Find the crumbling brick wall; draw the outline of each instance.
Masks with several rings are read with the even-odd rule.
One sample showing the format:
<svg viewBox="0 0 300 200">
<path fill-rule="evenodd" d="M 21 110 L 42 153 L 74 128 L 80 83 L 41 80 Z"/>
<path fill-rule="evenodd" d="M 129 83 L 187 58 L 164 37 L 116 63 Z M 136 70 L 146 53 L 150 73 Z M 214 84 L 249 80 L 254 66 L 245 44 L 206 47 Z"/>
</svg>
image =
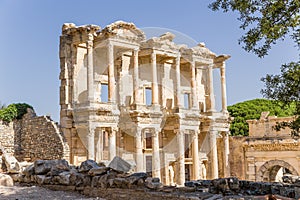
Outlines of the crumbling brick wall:
<svg viewBox="0 0 300 200">
<path fill-rule="evenodd" d="M 58 125 L 47 116 L 36 116 L 34 112 L 29 110 L 27 114 L 24 115 L 22 119 L 12 122 L 8 124 L 4 124 L 0 121 L 0 138 L 2 149 L 7 153 L 11 153 L 20 161 L 26 160 L 27 161 L 34 161 L 38 159 L 43 159 L 47 160 L 52 159 L 59 159 L 64 158 L 68 161 L 69 152 L 69 148 L 65 139 L 62 133 L 59 129 Z"/>
<path fill-rule="evenodd" d="M 1 154 L 5 149 L 5 152 L 13 154 L 15 149 L 14 146 L 14 135 L 13 122 L 9 123 L 5 123 L 0 120 L 0 146 Z"/>
</svg>

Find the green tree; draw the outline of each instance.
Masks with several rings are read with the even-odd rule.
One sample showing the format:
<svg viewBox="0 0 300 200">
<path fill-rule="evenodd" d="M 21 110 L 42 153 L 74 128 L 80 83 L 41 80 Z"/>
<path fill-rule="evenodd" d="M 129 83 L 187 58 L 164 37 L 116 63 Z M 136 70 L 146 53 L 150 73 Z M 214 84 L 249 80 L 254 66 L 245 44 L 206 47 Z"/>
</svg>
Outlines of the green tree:
<svg viewBox="0 0 300 200">
<path fill-rule="evenodd" d="M 278 99 L 282 101 L 284 105 L 289 105 L 292 101 L 296 107 L 293 114 L 293 115 L 297 116 L 294 121 L 290 122 L 286 122 L 278 123 L 275 127 L 278 131 L 282 128 L 287 127 L 291 128 L 292 130 L 291 134 L 298 137 L 300 133 L 300 62 L 295 63 L 293 62 L 288 65 L 282 65 L 281 70 L 281 74 L 277 75 L 266 75 L 262 80 L 265 84 L 265 89 L 262 89 L 261 92 L 265 97 L 272 99 Z"/>
<path fill-rule="evenodd" d="M 294 103 L 288 106 L 283 106 L 284 104 L 283 102 L 273 101 L 275 100 L 259 99 L 255 99 L 253 100 L 246 101 L 239 103 L 235 104 L 231 106 L 228 106 L 228 109 L 230 116 L 234 117 L 234 119 L 231 124 L 230 129 L 231 134 L 233 135 L 237 135 L 248 136 L 249 134 L 249 129 L 248 124 L 245 120 L 254 119 L 259 119 L 261 115 L 262 112 L 269 111 L 272 116 L 284 117 L 285 116 L 291 116 L 295 112 L 296 106 Z"/>
<path fill-rule="evenodd" d="M 244 49 L 249 52 L 253 52 L 260 57 L 267 55 L 272 46 L 280 39 L 284 39 L 288 34 L 292 38 L 297 46 L 300 47 L 300 20 L 299 22 L 300 14 L 300 0 L 265 0 L 261 1 L 253 0 L 216 0 L 208 6 L 214 11 L 221 10 L 224 12 L 232 11 L 236 11 L 240 14 L 238 19 L 241 23 L 240 28 L 245 30 L 245 34 L 239 39 L 239 43 L 242 44 Z"/>
<path fill-rule="evenodd" d="M 33 107 L 32 106 L 25 103 L 14 103 L 16 104 L 11 104 L 4 108 L 0 109 L 0 120 L 1 120 L 8 123 L 15 119 L 20 119 L 24 116 L 23 115 L 27 113 L 27 108 L 29 108 L 33 109 Z"/>
<path fill-rule="evenodd" d="M 288 36 L 290 36 L 294 42 L 296 47 L 300 48 L 300 0 L 266 0 L 262 1 L 252 0 L 216 0 L 208 6 L 214 11 L 221 10 L 225 12 L 231 11 L 240 13 L 238 19 L 241 23 L 240 28 L 244 30 L 245 34 L 239 39 L 239 42 L 246 51 L 255 53 L 259 57 L 263 57 L 267 55 L 272 46 L 279 40 L 283 40 Z M 292 103 L 296 105 L 296 108 L 293 114 L 296 116 L 294 121 L 282 123 L 275 127 L 277 130 L 289 126 L 292 130 L 292 135 L 298 136 L 300 127 L 300 113 L 299 104 L 300 88 L 299 83 L 300 71 L 299 69 L 300 61 L 296 59 L 296 61 L 281 65 L 281 74 L 277 75 L 271 75 L 267 74 L 262 80 L 265 84 L 265 88 L 260 92 L 267 98 L 276 100 L 283 102 L 282 106 L 286 106 Z"/>
</svg>

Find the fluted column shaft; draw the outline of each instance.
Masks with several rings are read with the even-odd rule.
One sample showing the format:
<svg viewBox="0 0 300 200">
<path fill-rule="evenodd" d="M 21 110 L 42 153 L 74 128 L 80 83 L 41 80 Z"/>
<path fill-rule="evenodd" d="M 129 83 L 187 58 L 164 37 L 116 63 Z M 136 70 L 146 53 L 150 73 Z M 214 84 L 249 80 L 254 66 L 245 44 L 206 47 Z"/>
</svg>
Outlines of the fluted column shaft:
<svg viewBox="0 0 300 200">
<path fill-rule="evenodd" d="M 177 175 L 177 184 L 181 186 L 183 186 L 185 181 L 185 163 L 184 146 L 184 132 L 179 130 L 177 133 L 177 137 L 178 151 L 178 167 L 179 171 Z"/>
<path fill-rule="evenodd" d="M 108 100 L 110 102 L 115 102 L 116 100 L 115 94 L 116 86 L 115 82 L 114 65 L 114 56 L 113 45 L 110 43 L 109 42 L 107 47 L 108 49 L 107 53 L 108 59 L 108 85 L 109 89 Z"/>
<path fill-rule="evenodd" d="M 225 67 L 225 63 L 224 61 L 221 67 L 220 67 L 221 83 L 222 100 L 222 112 L 227 112 L 227 100 L 226 85 Z"/>
<path fill-rule="evenodd" d="M 224 177 L 228 177 L 230 176 L 230 172 L 229 157 L 230 150 L 229 149 L 229 137 L 228 132 L 223 132 L 223 135 L 224 149 L 223 159 L 224 163 Z"/>
<path fill-rule="evenodd" d="M 95 159 L 95 147 L 94 136 L 95 132 L 94 134 L 95 129 L 89 125 L 87 137 L 87 145 L 88 157 L 87 155 L 88 159 L 96 160 Z"/>
<path fill-rule="evenodd" d="M 133 94 L 134 92 L 133 99 L 134 97 L 133 102 L 136 103 L 141 103 L 138 101 L 142 98 L 140 98 L 138 93 L 139 87 L 139 72 L 138 65 L 139 67 L 138 58 L 138 49 L 134 49 L 133 52 L 133 87 L 134 89 Z"/>
<path fill-rule="evenodd" d="M 198 140 L 198 132 L 195 132 L 193 140 L 193 146 L 192 144 L 193 148 L 193 178 L 194 180 L 198 180 L 199 178 L 199 157 Z"/>
<path fill-rule="evenodd" d="M 197 101 L 196 86 L 196 77 L 195 62 L 192 62 L 191 67 L 191 79 L 192 95 L 192 108 L 195 108 L 193 109 L 197 108 Z"/>
<path fill-rule="evenodd" d="M 178 55 L 175 60 L 175 64 L 176 78 L 176 105 L 177 107 L 181 107 L 181 92 L 180 87 L 181 83 L 180 76 L 180 55 Z"/>
<path fill-rule="evenodd" d="M 152 177 L 156 177 L 161 179 L 160 167 L 160 163 L 159 146 L 159 131 L 155 130 L 154 129 L 152 136 Z"/>
<path fill-rule="evenodd" d="M 218 178 L 218 161 L 217 150 L 217 146 L 216 142 L 217 131 L 211 130 L 210 133 L 210 151 L 211 171 L 211 178 L 214 179 Z"/>
<path fill-rule="evenodd" d="M 117 128 L 112 128 L 109 134 L 109 159 L 112 160 L 116 155 L 116 136 Z"/>
<path fill-rule="evenodd" d="M 136 146 L 136 171 L 138 172 L 142 172 L 144 171 L 143 162 L 143 154 L 142 147 L 143 149 L 142 140 L 142 131 L 139 127 L 138 129 L 137 127 L 135 140 Z"/>
<path fill-rule="evenodd" d="M 209 89 L 210 93 L 209 91 L 210 101 L 210 107 L 209 111 L 214 112 L 215 110 L 215 98 L 214 93 L 213 78 L 213 67 L 212 65 L 208 67 L 209 83 Z"/>
<path fill-rule="evenodd" d="M 152 74 L 152 104 L 156 105 L 157 103 L 158 105 L 158 89 L 157 72 L 157 68 L 156 57 L 156 53 L 154 52 L 152 52 L 151 55 Z"/>
<path fill-rule="evenodd" d="M 88 34 L 88 39 L 86 43 L 87 49 L 87 83 L 88 97 L 88 101 L 93 101 L 94 99 L 94 77 L 93 60 L 93 36 L 92 34 Z M 68 96 L 68 94 L 65 95 Z"/>
</svg>

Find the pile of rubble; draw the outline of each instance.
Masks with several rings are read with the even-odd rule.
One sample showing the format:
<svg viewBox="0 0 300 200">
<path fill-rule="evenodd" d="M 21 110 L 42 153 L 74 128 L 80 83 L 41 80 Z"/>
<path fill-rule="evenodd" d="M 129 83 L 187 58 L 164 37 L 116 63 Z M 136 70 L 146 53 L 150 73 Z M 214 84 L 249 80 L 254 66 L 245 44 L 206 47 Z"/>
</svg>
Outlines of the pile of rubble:
<svg viewBox="0 0 300 200">
<path fill-rule="evenodd" d="M 281 183 L 277 182 L 269 183 L 271 182 L 255 182 L 251 181 L 239 180 L 236 178 L 232 177 L 230 178 L 223 178 L 211 180 L 206 180 L 190 181 L 185 183 L 185 186 L 188 187 L 194 188 L 199 191 L 207 190 L 209 193 L 216 194 L 221 194 L 224 196 L 236 195 L 241 196 L 259 196 L 274 195 L 286 197 L 296 199 L 300 198 L 300 186 L 300 182 L 291 182 L 287 183 L 285 182 Z"/>
<path fill-rule="evenodd" d="M 151 178 L 145 173 L 130 173 L 133 166 L 117 156 L 107 165 L 90 160 L 82 162 L 80 166 L 70 166 L 66 160 L 38 160 L 27 167 L 23 169 L 21 173 L 11 175 L 14 181 L 22 184 L 37 185 L 55 190 L 74 191 L 93 197 L 99 197 L 109 199 L 143 199 L 150 198 L 156 200 L 166 199 L 171 200 L 180 199 L 184 200 L 191 199 L 243 199 L 247 197 L 247 199 L 257 199 L 258 197 L 267 198 L 281 195 L 287 199 L 291 198 L 294 199 L 300 197 L 300 183 L 298 189 L 297 178 L 284 178 L 292 183 L 276 183 L 254 182 L 239 180 L 236 178 L 223 178 L 212 180 L 206 180 L 190 181 L 185 183 L 185 187 L 163 186 L 158 178 Z"/>
</svg>

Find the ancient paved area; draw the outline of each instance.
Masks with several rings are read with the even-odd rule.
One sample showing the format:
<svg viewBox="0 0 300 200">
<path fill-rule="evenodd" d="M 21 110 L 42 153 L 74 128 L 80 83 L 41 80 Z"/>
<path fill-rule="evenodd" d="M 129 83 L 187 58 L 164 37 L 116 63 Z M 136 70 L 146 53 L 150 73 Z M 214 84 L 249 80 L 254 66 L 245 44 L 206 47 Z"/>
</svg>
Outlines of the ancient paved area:
<svg viewBox="0 0 300 200">
<path fill-rule="evenodd" d="M 74 192 L 58 191 L 54 191 L 44 188 L 36 186 L 32 186 L 28 187 L 24 186 L 16 186 L 10 187 L 0 186 L 0 199 L 3 200 L 55 200 L 104 200 L 106 199 L 96 198 L 89 198 L 78 193 Z"/>
</svg>

